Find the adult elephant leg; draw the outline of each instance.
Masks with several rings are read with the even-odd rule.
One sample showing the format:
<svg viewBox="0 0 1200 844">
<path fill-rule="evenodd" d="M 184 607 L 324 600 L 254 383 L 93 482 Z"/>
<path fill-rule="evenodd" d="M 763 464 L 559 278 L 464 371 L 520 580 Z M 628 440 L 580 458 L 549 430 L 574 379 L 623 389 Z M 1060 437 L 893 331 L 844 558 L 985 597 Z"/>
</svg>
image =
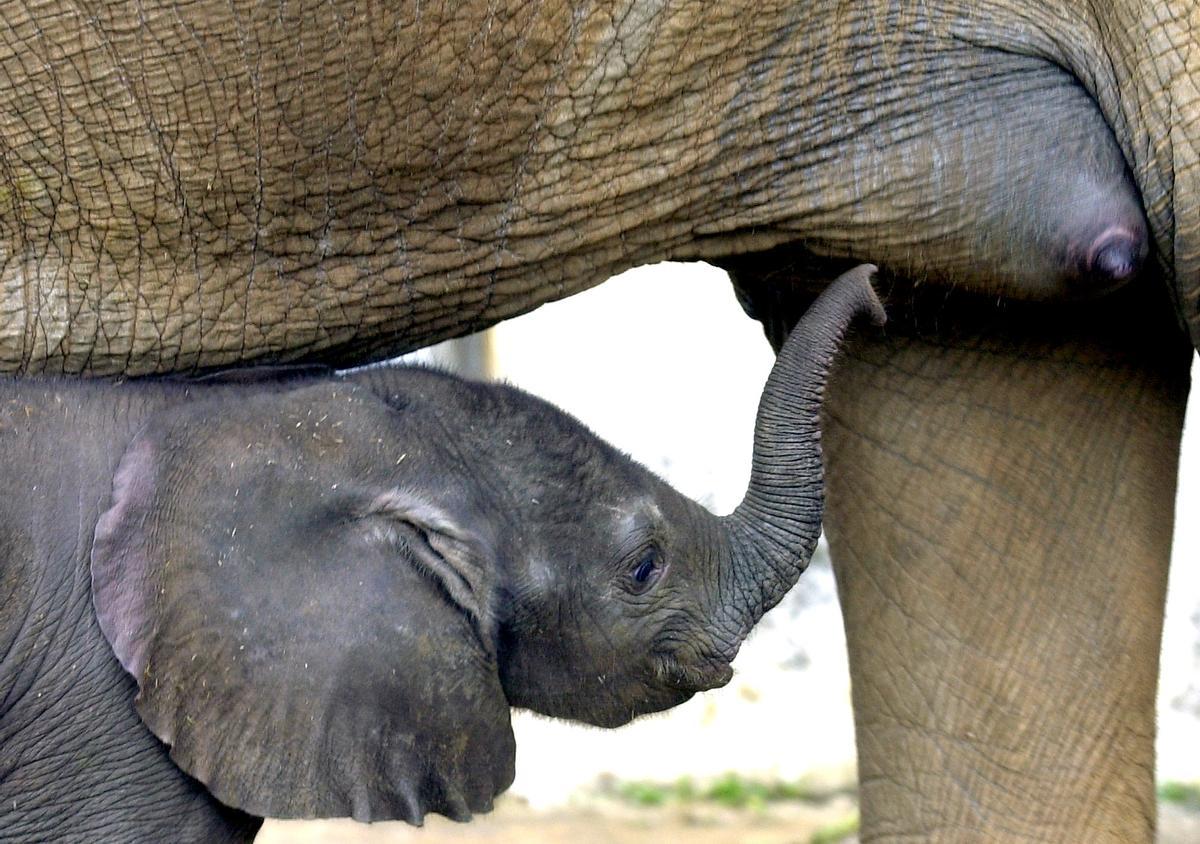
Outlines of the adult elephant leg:
<svg viewBox="0 0 1200 844">
<path fill-rule="evenodd" d="M 1127 296 L 1089 309 L 1079 305 L 1017 331 L 1013 319 L 946 336 L 925 336 L 894 321 L 885 337 L 862 336 L 852 346 L 829 387 L 826 444 L 829 483 L 826 527 L 835 561 L 848 639 L 860 768 L 864 840 L 1150 842 L 1154 827 L 1154 703 L 1179 447 L 1191 351 L 1174 329 Z"/>
</svg>

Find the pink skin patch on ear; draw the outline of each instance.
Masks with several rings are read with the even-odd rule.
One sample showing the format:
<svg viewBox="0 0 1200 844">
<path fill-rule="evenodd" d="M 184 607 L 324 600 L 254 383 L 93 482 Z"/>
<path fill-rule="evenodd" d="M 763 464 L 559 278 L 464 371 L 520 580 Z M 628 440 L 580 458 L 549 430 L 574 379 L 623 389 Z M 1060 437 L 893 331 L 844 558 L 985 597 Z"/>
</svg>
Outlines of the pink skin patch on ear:
<svg viewBox="0 0 1200 844">
<path fill-rule="evenodd" d="M 155 577 L 140 541 L 155 494 L 155 470 L 152 444 L 144 439 L 134 443 L 122 458 L 114 476 L 111 507 L 99 517 L 95 530 L 91 558 L 93 601 L 101 629 L 123 667 L 139 681 L 146 665 L 146 650 L 152 638 L 144 630 L 150 618 L 143 597 L 153 592 L 147 581 Z"/>
</svg>

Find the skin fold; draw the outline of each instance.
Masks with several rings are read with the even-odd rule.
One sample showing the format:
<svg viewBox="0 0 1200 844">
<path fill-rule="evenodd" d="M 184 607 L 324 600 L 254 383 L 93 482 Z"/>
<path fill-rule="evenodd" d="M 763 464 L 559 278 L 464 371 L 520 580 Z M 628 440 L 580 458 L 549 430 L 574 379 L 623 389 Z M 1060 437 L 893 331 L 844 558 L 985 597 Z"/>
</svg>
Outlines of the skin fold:
<svg viewBox="0 0 1200 844">
<path fill-rule="evenodd" d="M 794 585 L 817 543 L 823 499 L 818 423 L 825 376 L 854 316 L 883 317 L 863 266 L 842 276 L 813 306 L 782 351 L 765 389 L 755 436 L 755 468 L 742 505 L 723 518 L 711 515 L 554 408 L 509 386 L 475 383 L 430 370 L 383 366 L 347 374 L 196 383 L 15 380 L 0 384 L 0 430 L 11 446 L 0 460 L 0 477 L 29 490 L 0 504 L 6 599 L 0 618 L 0 802 L 7 814 L 0 840 L 248 840 L 265 816 L 421 821 L 432 811 L 463 821 L 489 808 L 515 773 L 509 706 L 610 727 L 675 705 L 730 678 L 730 663 L 755 622 Z"/>
<path fill-rule="evenodd" d="M 714 260 L 733 268 L 744 299 L 775 337 L 845 262 L 873 261 L 894 280 L 888 302 L 893 311 L 932 291 L 912 323 L 928 341 L 906 355 L 881 354 L 839 399 L 846 430 L 867 432 L 880 417 L 905 420 L 887 431 L 892 450 L 986 477 L 1015 459 L 1037 432 L 1047 466 L 1013 474 L 1009 491 L 1018 500 L 1039 500 L 1046 478 L 1075 479 L 1058 500 L 1115 494 L 1117 475 L 1074 471 L 1090 451 L 1071 422 L 1079 395 L 1106 390 L 1107 367 L 1058 401 L 1034 401 L 1057 384 L 1045 355 L 1029 357 L 1028 321 L 1041 318 L 1041 348 L 1083 348 L 1142 362 L 1120 369 L 1130 400 L 1107 410 L 1105 440 L 1140 456 L 1142 471 L 1129 485 L 1162 506 L 1117 496 L 1127 506 L 1056 511 L 1065 539 L 1039 555 L 1025 546 L 1005 555 L 1033 587 L 1042 568 L 1075 565 L 1108 583 L 1115 562 L 1086 541 L 1105 535 L 1168 536 L 1173 453 L 1188 347 L 1200 341 L 1200 11 L 1188 0 L 1004 0 L 754 2 L 389 4 L 360 13 L 344 4 L 85 3 L 47 9 L 19 0 L 0 7 L 0 367 L 15 373 L 152 373 L 290 360 L 360 363 L 471 331 L 587 287 L 626 267 L 669 258 Z M 1127 841 L 1149 841 L 1148 709 L 1114 759 L 1071 757 L 1060 720 L 1036 720 L 1025 752 L 1003 760 L 1031 783 L 1072 779 L 1088 792 L 1069 812 L 1059 789 L 1013 792 L 1008 779 L 958 776 L 955 790 L 863 787 L 863 839 L 954 837 L 939 824 L 941 805 L 987 840 L 1094 840 L 1088 809 Z M 1015 634 L 1001 664 L 1020 674 L 1047 630 L 1028 625 L 1013 592 L 965 590 L 945 605 L 929 602 L 898 578 L 886 592 L 897 610 L 850 639 L 863 771 L 939 766 L 941 718 L 910 723 L 910 744 L 887 732 L 868 740 L 863 725 L 893 719 L 918 691 L 877 677 L 916 673 L 921 655 L 885 643 L 908 640 L 903 621 L 930 628 L 989 615 L 1012 618 Z M 1014 451 L 986 461 L 949 436 L 939 404 L 888 405 L 882 396 L 918 393 L 924 367 L 949 357 L 943 337 L 984 306 L 1005 317 L 986 330 L 996 356 L 1038 388 L 1013 389 L 991 435 Z M 961 542 L 935 506 L 909 518 L 943 566 L 930 573 L 932 591 L 953 573 L 994 572 L 1012 529 L 992 518 L 984 491 L 963 486 L 950 509 L 979 530 L 976 543 Z M 1085 679 L 1104 692 L 1139 683 L 1133 701 L 1150 700 L 1150 672 L 1128 676 L 1128 661 L 1060 659 L 1028 668 L 1043 677 L 1025 696 L 1045 712 L 1065 710 L 1052 691 Z M 829 471 L 878 504 L 897 492 L 845 450 Z M 1000 748 L 1011 734 L 1003 709 L 973 701 L 970 733 Z M 1086 303 L 1124 285 L 1140 304 L 1118 328 Z M 1155 601 L 1139 599 L 1114 611 L 1153 639 L 1162 623 Z M 1136 541 L 1124 563 L 1132 571 L 1163 571 L 1166 542 Z M 860 509 L 854 535 L 889 536 L 897 515 L 885 505 Z M 859 573 L 890 567 L 890 550 L 871 544 L 856 557 Z M 921 487 L 924 475 L 904 461 L 895 470 L 905 489 Z M 1163 423 L 1155 438 L 1133 436 L 1144 417 Z M 1084 641 L 1094 612 L 1072 613 Z M 857 546 L 835 542 L 835 566 Z M 1008 299 L 1038 302 L 1032 310 L 1010 310 Z"/>
</svg>

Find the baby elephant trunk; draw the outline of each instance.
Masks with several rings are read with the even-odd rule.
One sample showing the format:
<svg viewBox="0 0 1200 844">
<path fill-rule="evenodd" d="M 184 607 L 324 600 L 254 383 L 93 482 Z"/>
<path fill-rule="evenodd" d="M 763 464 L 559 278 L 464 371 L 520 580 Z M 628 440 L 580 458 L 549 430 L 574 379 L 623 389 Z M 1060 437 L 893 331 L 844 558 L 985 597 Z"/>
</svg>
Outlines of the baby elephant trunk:
<svg viewBox="0 0 1200 844">
<path fill-rule="evenodd" d="M 885 313 L 869 282 L 876 268 L 863 264 L 839 277 L 817 298 L 785 342 L 765 386 L 757 413 L 751 479 L 743 500 L 736 510 L 721 520 L 731 551 L 729 570 L 723 574 L 716 630 L 726 643 L 730 660 L 748 633 L 767 610 L 778 603 L 806 569 L 817 544 L 823 512 L 824 489 L 820 439 L 820 412 L 827 375 L 849 326 L 858 315 L 867 315 L 876 326 L 885 323 Z"/>
</svg>

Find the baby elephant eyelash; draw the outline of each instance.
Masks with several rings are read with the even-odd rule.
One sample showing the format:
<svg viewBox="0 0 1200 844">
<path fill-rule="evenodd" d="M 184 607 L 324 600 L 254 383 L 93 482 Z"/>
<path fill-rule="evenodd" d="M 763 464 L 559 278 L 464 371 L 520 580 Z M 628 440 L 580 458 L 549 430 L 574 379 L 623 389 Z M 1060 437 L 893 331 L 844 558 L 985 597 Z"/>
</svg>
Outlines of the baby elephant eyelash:
<svg viewBox="0 0 1200 844">
<path fill-rule="evenodd" d="M 662 567 L 658 550 L 654 548 L 650 548 L 641 555 L 631 571 L 631 576 L 637 590 L 645 590 L 657 580 Z"/>
</svg>

